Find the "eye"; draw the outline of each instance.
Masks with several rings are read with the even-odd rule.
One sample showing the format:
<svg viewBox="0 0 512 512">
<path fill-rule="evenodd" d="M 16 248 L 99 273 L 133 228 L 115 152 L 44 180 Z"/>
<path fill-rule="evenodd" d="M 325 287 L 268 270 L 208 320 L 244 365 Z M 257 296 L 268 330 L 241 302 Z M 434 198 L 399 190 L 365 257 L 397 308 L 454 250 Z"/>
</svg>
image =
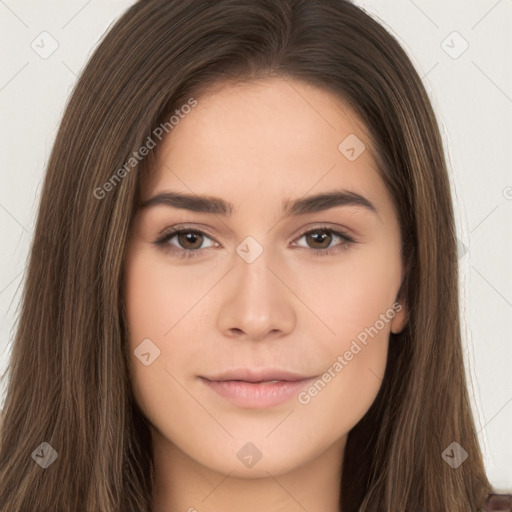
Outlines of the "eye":
<svg viewBox="0 0 512 512">
<path fill-rule="evenodd" d="M 205 239 L 214 240 L 204 232 L 196 229 L 175 227 L 162 234 L 158 239 L 153 242 L 156 246 L 169 251 L 179 257 L 194 257 L 201 253 L 201 249 L 213 247 L 213 243 L 205 247 L 201 247 Z M 352 244 L 357 242 L 352 237 L 340 231 L 335 230 L 326 226 L 320 227 L 303 232 L 297 239 L 306 238 L 307 243 L 313 243 L 314 247 L 308 247 L 314 255 L 329 255 L 347 249 Z M 342 241 L 336 245 L 331 246 L 331 242 L 337 238 Z M 174 240 L 177 243 L 170 243 Z"/>
<path fill-rule="evenodd" d="M 157 246 L 170 251 L 179 257 L 193 257 L 197 255 L 204 238 L 209 238 L 206 233 L 200 230 L 191 229 L 187 228 L 179 229 L 174 228 L 164 233 L 163 235 L 153 242 Z M 178 245 L 171 243 L 171 242 L 175 237 Z"/>
<path fill-rule="evenodd" d="M 312 251 L 314 255 L 330 255 L 339 252 L 339 251 L 348 249 L 351 244 L 356 243 L 354 239 L 345 233 L 333 229 L 326 226 L 316 228 L 306 231 L 301 234 L 298 239 L 305 237 L 308 243 L 313 243 Z M 329 247 L 332 241 L 337 238 L 341 240 L 339 244 Z"/>
</svg>

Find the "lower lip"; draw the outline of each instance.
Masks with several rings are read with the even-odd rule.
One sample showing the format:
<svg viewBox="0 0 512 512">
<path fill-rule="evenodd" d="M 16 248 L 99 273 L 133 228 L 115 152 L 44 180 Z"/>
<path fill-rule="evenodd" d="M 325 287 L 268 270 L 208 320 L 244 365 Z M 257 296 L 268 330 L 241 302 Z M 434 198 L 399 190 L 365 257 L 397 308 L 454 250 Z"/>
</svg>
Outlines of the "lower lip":
<svg viewBox="0 0 512 512">
<path fill-rule="evenodd" d="M 239 407 L 259 409 L 268 408 L 281 404 L 289 400 L 293 397 L 305 386 L 313 381 L 316 377 L 295 381 L 285 381 L 257 383 L 252 383 L 244 381 L 210 381 L 201 377 L 200 379 L 204 381 L 209 387 L 219 395 Z"/>
</svg>

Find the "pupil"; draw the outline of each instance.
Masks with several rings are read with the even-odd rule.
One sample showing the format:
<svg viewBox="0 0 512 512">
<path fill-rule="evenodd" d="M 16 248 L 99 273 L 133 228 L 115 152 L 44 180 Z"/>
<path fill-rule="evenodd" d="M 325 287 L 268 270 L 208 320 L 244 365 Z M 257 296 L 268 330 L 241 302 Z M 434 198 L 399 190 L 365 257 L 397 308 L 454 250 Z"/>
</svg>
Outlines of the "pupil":
<svg viewBox="0 0 512 512">
<path fill-rule="evenodd" d="M 325 237 L 327 237 L 329 236 L 327 232 L 323 231 L 319 232 L 315 233 L 317 234 L 310 235 L 315 239 L 318 237 L 324 237 L 324 240 L 322 241 L 325 241 Z M 318 242 L 318 240 L 314 240 L 316 241 L 314 242 Z M 321 241 L 320 242 L 321 244 Z"/>
<path fill-rule="evenodd" d="M 194 233 L 183 233 L 179 235 L 185 238 L 185 248 L 187 243 L 192 244 L 192 248 L 196 248 L 196 246 L 200 246 L 201 245 L 200 241 L 198 245 L 197 240 L 198 242 L 199 238 L 198 234 Z M 194 246 L 194 237 L 195 239 L 196 244 Z M 183 240 L 180 240 L 180 244 L 181 242 Z"/>
</svg>

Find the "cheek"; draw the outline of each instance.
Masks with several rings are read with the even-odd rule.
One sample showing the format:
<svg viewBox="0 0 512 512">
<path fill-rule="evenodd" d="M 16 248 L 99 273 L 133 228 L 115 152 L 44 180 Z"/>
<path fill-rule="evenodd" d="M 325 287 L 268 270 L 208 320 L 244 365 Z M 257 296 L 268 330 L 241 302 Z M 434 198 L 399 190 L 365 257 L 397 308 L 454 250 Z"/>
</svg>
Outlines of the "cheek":
<svg viewBox="0 0 512 512">
<path fill-rule="evenodd" d="M 183 320 L 187 321 L 186 316 L 193 306 L 199 302 L 209 281 L 208 276 L 208 269 L 199 270 L 195 267 L 193 279 L 191 281 L 191 271 L 180 267 L 175 264 L 169 264 L 163 256 L 156 256 L 149 251 L 140 249 L 134 251 L 127 264 L 126 281 L 126 306 L 132 341 L 136 342 L 145 338 L 154 338 L 163 342 L 171 338 L 176 332 L 175 327 Z"/>
<path fill-rule="evenodd" d="M 325 335 L 319 339 L 330 339 L 327 345 L 338 351 L 344 351 L 359 334 L 364 338 L 364 332 L 377 324 L 378 333 L 373 334 L 380 339 L 386 339 L 389 334 L 391 321 L 394 315 L 392 309 L 400 285 L 401 273 L 399 247 L 382 236 L 373 245 L 359 246 L 341 255 L 338 262 L 329 261 L 324 264 L 309 265 L 307 271 L 300 272 L 296 268 L 297 295 L 317 313 L 321 320 L 329 329 L 320 327 Z"/>
<path fill-rule="evenodd" d="M 308 417 L 314 425 L 324 425 L 326 437 L 336 436 L 341 432 L 348 432 L 366 413 L 374 401 L 379 391 L 386 368 L 390 325 L 393 315 L 392 304 L 389 300 L 390 294 L 386 286 L 379 287 L 373 279 L 378 273 L 369 271 L 365 273 L 352 272 L 335 284 L 331 282 L 323 291 L 325 298 L 323 321 L 335 332 L 315 337 L 316 353 L 321 354 L 322 364 L 322 375 L 304 392 L 298 401 L 308 409 Z M 383 279 L 381 285 L 390 283 Z"/>
<path fill-rule="evenodd" d="M 126 301 L 129 342 L 130 380 L 133 394 L 137 404 L 152 426 L 171 439 L 180 439 L 181 444 L 193 450 L 193 440 L 200 435 L 192 433 L 202 412 L 183 387 L 182 368 L 194 368 L 197 351 L 191 350 L 189 318 L 186 314 L 199 299 L 198 292 L 183 273 L 145 251 L 133 251 L 126 266 Z M 150 363 L 146 366 L 133 352 L 150 353 Z M 138 349 L 145 343 L 147 348 L 143 351 Z"/>
<path fill-rule="evenodd" d="M 373 402 L 381 386 L 386 364 L 391 321 L 395 315 L 393 306 L 400 282 L 400 264 L 398 246 L 383 244 L 373 250 L 360 250 L 346 257 L 342 264 L 328 268 L 319 266 L 303 281 L 302 296 L 312 309 L 320 313 L 322 322 L 328 326 L 331 332 L 322 328 L 324 335 L 315 337 L 316 353 L 322 354 L 323 372 L 319 379 L 303 394 L 301 403 L 306 404 L 314 418 L 320 421 L 336 418 L 338 429 L 341 424 L 349 429 L 365 414 Z"/>
<path fill-rule="evenodd" d="M 155 323 L 159 316 L 159 311 L 163 311 L 163 306 L 161 294 L 163 293 L 163 282 L 158 280 L 158 268 L 150 265 L 146 264 L 143 254 L 136 254 L 131 257 L 127 266 L 126 279 L 126 302 L 128 319 L 132 340 L 135 341 L 141 337 L 151 337 L 162 333 L 163 325 L 159 322 Z"/>
</svg>

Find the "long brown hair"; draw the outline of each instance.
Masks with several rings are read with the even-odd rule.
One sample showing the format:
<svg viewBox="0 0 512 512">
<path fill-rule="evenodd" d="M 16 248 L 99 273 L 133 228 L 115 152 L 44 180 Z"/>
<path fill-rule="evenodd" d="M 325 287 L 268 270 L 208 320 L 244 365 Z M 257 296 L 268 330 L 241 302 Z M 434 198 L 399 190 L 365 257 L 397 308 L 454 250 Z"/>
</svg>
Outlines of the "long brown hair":
<svg viewBox="0 0 512 512">
<path fill-rule="evenodd" d="M 151 510 L 152 480 L 151 440 L 147 422 L 134 401 L 130 387 L 123 277 L 125 251 L 144 176 L 151 170 L 155 151 L 130 168 L 125 167 L 161 123 L 190 99 L 228 80 L 240 82 L 274 76 L 315 84 L 347 100 L 370 130 L 381 175 L 391 193 L 399 219 L 407 273 L 400 294 L 409 309 L 409 322 L 401 334 L 391 334 L 386 372 L 378 396 L 366 415 L 350 432 L 345 450 L 340 508 L 343 512 L 477 510 L 492 489 L 485 472 L 467 392 L 460 332 L 456 239 L 450 189 L 442 143 L 433 110 L 418 74 L 400 45 L 385 29 L 362 10 L 345 0 L 140 0 L 125 12 L 100 43 L 77 83 L 62 120 L 47 169 L 26 276 L 20 318 L 12 348 L 0 444 L 0 508 L 1 512 L 46 511 L 126 512 Z M 467 460 L 454 470 L 441 455 L 455 441 L 469 454 Z M 50 450 L 45 441 L 58 453 L 55 461 L 44 470 L 31 457 L 35 449 Z"/>
</svg>

